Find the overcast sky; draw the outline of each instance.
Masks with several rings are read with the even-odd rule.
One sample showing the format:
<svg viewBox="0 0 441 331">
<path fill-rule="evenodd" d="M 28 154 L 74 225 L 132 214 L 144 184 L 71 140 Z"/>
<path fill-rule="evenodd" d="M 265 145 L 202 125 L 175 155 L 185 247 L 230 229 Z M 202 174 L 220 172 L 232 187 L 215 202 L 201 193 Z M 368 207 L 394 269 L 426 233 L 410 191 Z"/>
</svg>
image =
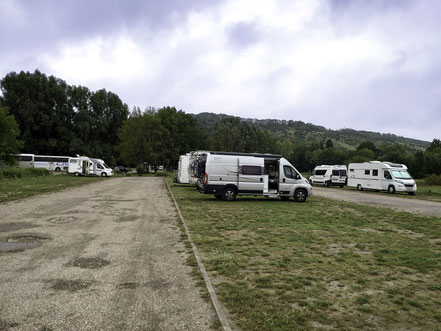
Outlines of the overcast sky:
<svg viewBox="0 0 441 331">
<path fill-rule="evenodd" d="M 266 0 L 154 0 L 52 0 L 0 0 L 0 78 L 12 71 L 33 71 L 37 68 L 44 73 L 57 76 L 72 85 L 83 85 L 94 91 L 103 88 L 117 94 L 131 108 L 174 106 L 189 113 L 212 112 L 255 118 L 269 118 L 304 121 L 334 129 L 350 128 L 396 134 L 430 141 L 434 138 L 441 138 L 441 0 Z"/>
</svg>

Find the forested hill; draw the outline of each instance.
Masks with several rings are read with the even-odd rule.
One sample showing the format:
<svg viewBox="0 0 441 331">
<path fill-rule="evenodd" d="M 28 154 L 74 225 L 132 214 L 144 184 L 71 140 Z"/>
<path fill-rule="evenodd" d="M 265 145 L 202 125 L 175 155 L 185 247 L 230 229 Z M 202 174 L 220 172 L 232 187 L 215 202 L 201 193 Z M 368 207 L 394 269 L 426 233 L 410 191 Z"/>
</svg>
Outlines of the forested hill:
<svg viewBox="0 0 441 331">
<path fill-rule="evenodd" d="M 426 141 L 403 137 L 392 134 L 367 131 L 360 131 L 349 129 L 331 130 L 324 127 L 300 121 L 268 119 L 261 120 L 257 119 L 235 117 L 241 121 L 253 124 L 259 128 L 268 130 L 271 135 L 281 141 L 288 139 L 296 143 L 310 142 L 324 143 L 329 139 L 331 139 L 335 147 L 342 147 L 351 150 L 355 150 L 362 142 L 371 141 L 378 145 L 394 143 L 402 145 L 406 149 L 412 152 L 426 149 L 431 143 Z M 233 117 L 228 115 L 204 112 L 199 114 L 194 114 L 198 125 L 211 133 L 216 124 L 224 118 Z"/>
</svg>

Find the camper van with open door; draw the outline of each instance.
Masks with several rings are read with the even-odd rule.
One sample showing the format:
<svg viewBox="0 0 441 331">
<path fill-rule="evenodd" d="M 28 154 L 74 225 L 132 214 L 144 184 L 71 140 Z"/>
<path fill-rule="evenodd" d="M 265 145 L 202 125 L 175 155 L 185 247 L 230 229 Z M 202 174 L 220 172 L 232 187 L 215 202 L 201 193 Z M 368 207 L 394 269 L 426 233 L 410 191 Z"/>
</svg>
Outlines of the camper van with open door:
<svg viewBox="0 0 441 331">
<path fill-rule="evenodd" d="M 312 193 L 311 185 L 290 162 L 280 155 L 268 154 L 237 153 L 219 152 L 205 152 L 200 155 L 200 160 L 201 175 L 198 182 L 198 189 L 201 193 L 208 194 L 213 194 L 216 198 L 231 201 L 235 200 L 237 195 L 246 195 L 272 197 L 287 200 L 292 196 L 296 202 L 304 202 Z"/>
</svg>

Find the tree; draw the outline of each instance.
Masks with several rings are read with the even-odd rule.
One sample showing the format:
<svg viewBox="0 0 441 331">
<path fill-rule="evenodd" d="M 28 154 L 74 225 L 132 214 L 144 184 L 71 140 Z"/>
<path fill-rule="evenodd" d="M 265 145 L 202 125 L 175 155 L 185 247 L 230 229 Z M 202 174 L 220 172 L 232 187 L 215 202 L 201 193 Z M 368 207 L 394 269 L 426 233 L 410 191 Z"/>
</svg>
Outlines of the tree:
<svg viewBox="0 0 441 331">
<path fill-rule="evenodd" d="M 326 148 L 333 148 L 334 147 L 333 143 L 331 139 L 328 139 L 326 143 Z"/>
<path fill-rule="evenodd" d="M 151 165 L 161 165 L 165 163 L 167 151 L 170 147 L 171 143 L 169 131 L 163 127 L 159 119 L 151 114 L 145 113 L 140 116 L 133 116 L 128 119 L 118 133 L 120 143 L 116 148 L 120 155 L 120 158 L 124 164 L 134 166 L 146 162 Z"/>
<path fill-rule="evenodd" d="M 22 142 L 17 139 L 20 132 L 17 124 L 13 116 L 9 114 L 9 112 L 7 108 L 0 106 L 0 164 L 3 163 L 9 164 L 13 163 L 14 159 L 12 154 L 17 154 L 22 146 Z"/>
</svg>

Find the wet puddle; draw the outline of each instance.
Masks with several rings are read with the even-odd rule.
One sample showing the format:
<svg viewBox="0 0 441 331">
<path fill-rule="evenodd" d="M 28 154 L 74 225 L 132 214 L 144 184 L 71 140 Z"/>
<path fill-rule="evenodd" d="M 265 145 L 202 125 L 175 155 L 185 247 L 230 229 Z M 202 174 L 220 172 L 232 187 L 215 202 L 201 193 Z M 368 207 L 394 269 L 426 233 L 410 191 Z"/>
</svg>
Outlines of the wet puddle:
<svg viewBox="0 0 441 331">
<path fill-rule="evenodd" d="M 50 239 L 51 238 L 46 237 L 30 235 L 22 235 L 18 236 L 11 237 L 6 240 L 0 240 L 0 252 L 20 252 L 29 249 L 35 248 L 41 246 L 43 241 Z"/>
</svg>

